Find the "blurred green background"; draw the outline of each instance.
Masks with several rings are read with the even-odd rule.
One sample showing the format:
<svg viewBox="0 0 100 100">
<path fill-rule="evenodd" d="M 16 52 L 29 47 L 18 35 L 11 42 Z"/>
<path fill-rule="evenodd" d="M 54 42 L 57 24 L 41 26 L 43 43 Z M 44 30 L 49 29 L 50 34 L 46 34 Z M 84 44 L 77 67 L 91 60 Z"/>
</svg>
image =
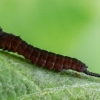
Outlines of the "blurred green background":
<svg viewBox="0 0 100 100">
<path fill-rule="evenodd" d="M 74 57 L 82 61 L 87 64 L 88 67 L 89 65 L 89 70 L 95 72 L 100 73 L 100 22 L 100 1 L 98 0 L 48 0 L 0 0 L 0 25 L 4 30 L 4 31 L 18 35 L 29 43 L 37 47 L 60 54 L 69 56 Z"/>
</svg>

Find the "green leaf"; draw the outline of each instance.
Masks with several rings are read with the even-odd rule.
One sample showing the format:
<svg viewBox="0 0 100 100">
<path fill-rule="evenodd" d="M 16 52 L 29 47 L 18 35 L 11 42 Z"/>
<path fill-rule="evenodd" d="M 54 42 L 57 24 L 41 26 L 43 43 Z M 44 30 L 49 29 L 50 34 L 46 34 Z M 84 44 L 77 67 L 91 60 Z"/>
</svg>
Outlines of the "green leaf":
<svg viewBox="0 0 100 100">
<path fill-rule="evenodd" d="M 59 73 L 54 71 L 47 70 L 46 68 L 41 68 L 37 66 L 32 65 L 30 61 L 26 60 L 21 56 L 20 56 L 13 54 L 8 53 L 3 51 L 0 51 L 0 100 L 100 100 L 100 78 L 96 78 L 91 76 L 88 76 L 84 74 L 69 70 L 64 70 L 64 71 Z"/>
</svg>

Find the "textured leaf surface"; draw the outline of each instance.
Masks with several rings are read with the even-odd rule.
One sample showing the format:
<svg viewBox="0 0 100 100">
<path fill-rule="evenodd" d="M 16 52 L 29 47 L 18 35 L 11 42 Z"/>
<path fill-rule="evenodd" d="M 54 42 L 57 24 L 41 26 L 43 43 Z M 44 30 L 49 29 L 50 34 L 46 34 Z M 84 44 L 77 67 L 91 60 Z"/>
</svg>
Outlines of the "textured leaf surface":
<svg viewBox="0 0 100 100">
<path fill-rule="evenodd" d="M 48 69 L 38 67 L 31 64 L 30 61 L 24 59 L 23 57 L 5 52 L 4 51 L 0 51 L 0 100 L 100 100 L 100 78 L 97 78 L 85 75 L 85 74 L 78 73 L 74 71 L 68 71 L 66 70 L 60 73 L 58 73 L 54 71 L 46 70 Z"/>
</svg>

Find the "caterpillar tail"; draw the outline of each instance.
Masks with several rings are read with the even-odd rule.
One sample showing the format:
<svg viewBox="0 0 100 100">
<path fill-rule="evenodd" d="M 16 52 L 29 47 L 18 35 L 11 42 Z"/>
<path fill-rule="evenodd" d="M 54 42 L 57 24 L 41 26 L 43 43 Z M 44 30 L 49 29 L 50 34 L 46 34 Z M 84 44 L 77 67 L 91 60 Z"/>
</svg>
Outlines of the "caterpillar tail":
<svg viewBox="0 0 100 100">
<path fill-rule="evenodd" d="M 95 73 L 87 71 L 88 70 L 83 71 L 83 73 L 84 73 L 91 76 L 100 77 L 100 74 Z"/>
</svg>

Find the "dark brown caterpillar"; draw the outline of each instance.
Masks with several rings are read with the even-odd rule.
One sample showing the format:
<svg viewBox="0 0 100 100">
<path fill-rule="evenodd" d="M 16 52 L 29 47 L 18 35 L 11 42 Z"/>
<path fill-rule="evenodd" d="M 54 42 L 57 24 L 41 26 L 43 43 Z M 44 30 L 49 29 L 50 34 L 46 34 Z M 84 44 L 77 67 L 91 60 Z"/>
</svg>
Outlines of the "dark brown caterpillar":
<svg viewBox="0 0 100 100">
<path fill-rule="evenodd" d="M 54 53 L 43 50 L 40 49 L 28 44 L 24 41 L 18 36 L 12 35 L 14 34 L 9 34 L 5 32 L 4 33 L 0 27 L 0 49 L 6 50 L 14 52 L 16 52 L 21 55 L 23 55 L 26 59 L 30 59 L 31 62 L 35 65 L 37 65 L 41 67 L 45 67 L 51 70 L 51 69 L 55 69 L 57 71 L 62 71 L 64 69 L 71 69 L 76 71 L 85 73 L 85 74 L 97 77 L 100 77 L 100 74 L 98 74 L 87 71 L 87 66 L 83 63 L 75 58 L 73 58 L 69 57 L 56 54 L 54 54 Z"/>
</svg>

